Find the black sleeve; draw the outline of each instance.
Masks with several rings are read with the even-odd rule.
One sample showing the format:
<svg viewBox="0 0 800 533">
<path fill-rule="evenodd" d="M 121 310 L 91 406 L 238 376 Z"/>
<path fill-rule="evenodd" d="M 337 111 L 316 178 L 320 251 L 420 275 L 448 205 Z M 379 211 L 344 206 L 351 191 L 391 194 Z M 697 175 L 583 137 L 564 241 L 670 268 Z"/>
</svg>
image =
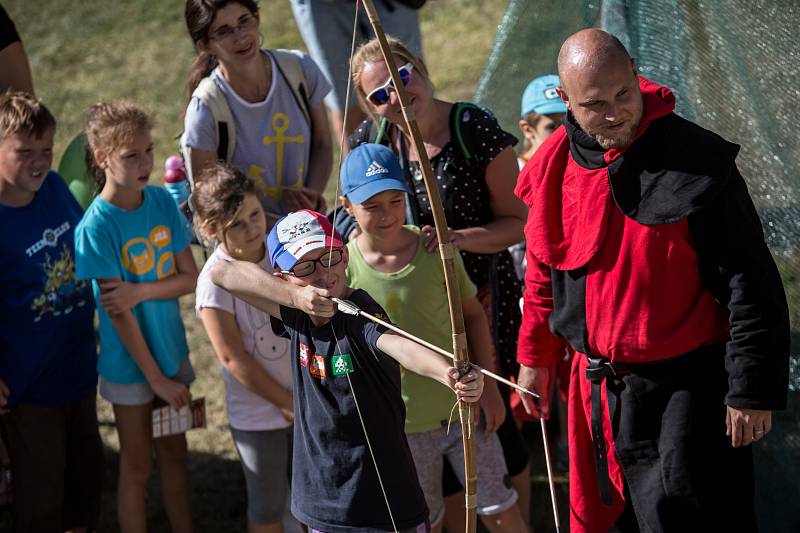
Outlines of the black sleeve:
<svg viewBox="0 0 800 533">
<path fill-rule="evenodd" d="M 0 4 L 0 50 L 4 49 L 11 44 L 21 40 L 16 30 L 13 22 L 8 15 L 4 8 Z"/>
<path fill-rule="evenodd" d="M 270 315 L 270 323 L 272 331 L 276 335 L 284 338 L 291 339 L 291 334 L 286 324 L 294 324 L 300 311 L 292 308 L 283 306 L 281 304 L 280 308 L 281 320 Z"/>
<path fill-rule="evenodd" d="M 327 218 L 333 224 L 335 229 L 339 234 L 345 244 L 349 243 L 349 235 L 358 225 L 356 220 L 346 210 L 343 205 L 339 205 L 328 213 Z"/>
<path fill-rule="evenodd" d="M 387 328 L 359 315 L 352 323 L 356 328 L 355 335 L 359 338 L 363 338 L 369 348 L 370 352 L 378 358 L 387 357 L 393 361 L 395 360 L 388 356 L 378 348 L 377 343 L 380 336 L 389 331 Z M 363 290 L 355 290 L 351 296 L 351 300 L 362 310 L 384 321 L 392 323 L 385 311 L 368 293 Z"/>
<path fill-rule="evenodd" d="M 726 350 L 726 368 L 728 373 L 729 389 L 725 403 L 733 407 L 769 410 L 785 409 L 787 400 L 790 334 L 788 308 L 780 275 L 765 241 L 760 221 L 743 179 L 734 164 L 728 184 L 710 204 L 689 217 L 690 230 L 697 249 L 701 274 L 705 284 L 719 302 L 729 310 L 731 334 Z"/>
<path fill-rule="evenodd" d="M 367 118 L 359 124 L 359 125 L 355 130 L 348 138 L 349 149 L 352 150 L 361 145 L 362 144 L 369 143 L 374 136 L 372 133 L 374 123 L 371 119 Z"/>
<path fill-rule="evenodd" d="M 475 154 L 484 166 L 488 166 L 495 157 L 506 148 L 515 146 L 518 142 L 516 137 L 502 129 L 497 120 L 490 110 L 477 106 L 468 106 L 470 108 L 463 111 L 460 118 L 461 125 L 456 134 L 456 142 L 460 142 L 457 137 L 461 136 L 469 151 Z"/>
</svg>

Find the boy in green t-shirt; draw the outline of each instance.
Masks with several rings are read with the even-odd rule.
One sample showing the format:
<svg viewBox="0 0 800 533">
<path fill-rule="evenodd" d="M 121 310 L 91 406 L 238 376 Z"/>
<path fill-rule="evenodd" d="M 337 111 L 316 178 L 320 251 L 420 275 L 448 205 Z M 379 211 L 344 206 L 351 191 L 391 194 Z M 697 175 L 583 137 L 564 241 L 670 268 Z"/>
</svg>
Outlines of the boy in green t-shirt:
<svg viewBox="0 0 800 533">
<path fill-rule="evenodd" d="M 428 237 L 416 227 L 405 225 L 405 194 L 407 189 L 397 157 L 384 145 L 364 144 L 352 151 L 343 165 L 341 176 L 344 207 L 357 221 L 362 233 L 347 244 L 350 258 L 346 273 L 348 286 L 366 290 L 385 310 L 393 322 L 403 329 L 446 350 L 452 349 L 452 336 L 443 268 L 438 254 L 428 253 L 424 245 Z M 449 433 L 447 427 L 453 405 L 452 392 L 435 381 L 406 370 L 402 375 L 402 397 L 406 406 L 405 430 L 428 506 L 433 531 L 441 530 L 444 511 L 442 493 L 442 470 L 444 458 L 448 460 L 463 483 L 463 452 L 460 427 L 456 418 Z M 501 447 L 495 431 L 507 415 L 495 381 L 486 381 L 480 403 L 483 416 L 476 435 L 478 455 L 478 514 L 489 518 L 483 521 L 489 530 L 526 531 L 517 503 L 517 493 L 504 482 L 507 471 Z M 491 336 L 485 312 L 476 297 L 476 289 L 465 271 L 460 255 L 456 254 L 455 266 L 458 277 L 470 353 L 474 362 L 489 369 L 495 366 Z"/>
</svg>

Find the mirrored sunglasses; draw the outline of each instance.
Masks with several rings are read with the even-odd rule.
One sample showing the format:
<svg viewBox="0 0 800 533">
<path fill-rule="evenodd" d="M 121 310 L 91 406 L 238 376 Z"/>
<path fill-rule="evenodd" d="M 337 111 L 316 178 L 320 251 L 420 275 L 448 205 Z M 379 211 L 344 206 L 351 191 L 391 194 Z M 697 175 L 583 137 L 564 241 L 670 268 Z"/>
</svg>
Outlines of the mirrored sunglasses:
<svg viewBox="0 0 800 533">
<path fill-rule="evenodd" d="M 389 101 L 390 97 L 389 90 L 395 90 L 391 76 L 384 84 L 371 91 L 366 97 L 368 101 L 377 106 L 383 105 Z M 410 62 L 398 68 L 398 72 L 404 87 L 410 82 L 413 64 Z"/>
</svg>

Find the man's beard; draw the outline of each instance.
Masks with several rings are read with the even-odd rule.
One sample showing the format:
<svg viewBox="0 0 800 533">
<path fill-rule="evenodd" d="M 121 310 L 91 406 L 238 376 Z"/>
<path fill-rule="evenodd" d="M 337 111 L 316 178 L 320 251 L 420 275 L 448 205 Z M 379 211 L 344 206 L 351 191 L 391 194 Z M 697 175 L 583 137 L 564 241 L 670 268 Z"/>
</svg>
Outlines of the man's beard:
<svg viewBox="0 0 800 533">
<path fill-rule="evenodd" d="M 590 134 L 595 140 L 605 151 L 613 148 L 623 148 L 629 145 L 634 139 L 636 131 L 636 127 L 631 127 L 626 131 L 614 137 L 610 137 L 600 134 Z"/>
</svg>

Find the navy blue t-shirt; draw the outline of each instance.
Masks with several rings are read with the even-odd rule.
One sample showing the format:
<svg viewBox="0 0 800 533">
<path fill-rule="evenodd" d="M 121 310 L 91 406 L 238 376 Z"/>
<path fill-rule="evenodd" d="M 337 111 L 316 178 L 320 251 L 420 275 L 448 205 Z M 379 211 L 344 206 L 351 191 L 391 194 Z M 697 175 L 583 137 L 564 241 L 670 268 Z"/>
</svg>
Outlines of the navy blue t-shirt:
<svg viewBox="0 0 800 533">
<path fill-rule="evenodd" d="M 397 527 L 402 530 L 416 526 L 427 519 L 428 511 L 404 432 L 405 410 L 401 396 L 399 364 L 377 348 L 377 339 L 387 330 L 365 319 L 339 312 L 325 325 L 316 328 L 307 315 L 293 308 L 281 307 L 282 324 L 273 319 L 274 331 L 291 339 L 295 421 L 294 426 L 292 496 L 292 512 L 301 522 L 327 533 L 350 533 L 393 530 L 356 408 L 353 391 L 357 400 Z M 371 314 L 386 317 L 385 312 L 365 291 L 355 290 L 350 298 L 358 307 Z"/>
<path fill-rule="evenodd" d="M 94 304 L 90 285 L 75 278 L 74 231 L 82 215 L 82 210 L 59 175 L 51 171 L 31 203 L 22 207 L 0 206 L 0 261 L 0 377 L 10 389 L 9 406 L 20 404 L 61 405 L 93 394 L 96 386 L 96 367 L 97 357 L 93 324 Z"/>
</svg>

